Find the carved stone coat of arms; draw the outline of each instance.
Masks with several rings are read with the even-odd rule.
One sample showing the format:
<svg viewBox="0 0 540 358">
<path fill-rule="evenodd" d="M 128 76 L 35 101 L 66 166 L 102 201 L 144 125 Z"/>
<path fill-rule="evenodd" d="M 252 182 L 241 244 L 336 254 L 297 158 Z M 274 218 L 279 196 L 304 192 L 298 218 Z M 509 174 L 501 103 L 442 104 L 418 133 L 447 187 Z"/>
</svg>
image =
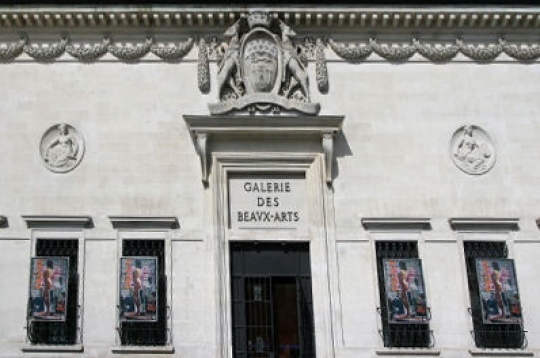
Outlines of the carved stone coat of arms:
<svg viewBox="0 0 540 358">
<path fill-rule="evenodd" d="M 308 79 L 306 69 L 307 61 L 292 43 L 290 38 L 295 36 L 295 32 L 282 21 L 265 12 L 253 12 L 239 20 L 225 32 L 225 36 L 228 40 L 228 46 L 222 50 L 218 60 L 218 69 L 217 80 L 219 103 L 208 105 L 212 114 L 223 114 L 231 112 L 247 110 L 251 112 L 260 111 L 276 112 L 285 111 L 292 111 L 308 114 L 316 114 L 319 110 L 319 105 L 310 102 Z"/>
</svg>

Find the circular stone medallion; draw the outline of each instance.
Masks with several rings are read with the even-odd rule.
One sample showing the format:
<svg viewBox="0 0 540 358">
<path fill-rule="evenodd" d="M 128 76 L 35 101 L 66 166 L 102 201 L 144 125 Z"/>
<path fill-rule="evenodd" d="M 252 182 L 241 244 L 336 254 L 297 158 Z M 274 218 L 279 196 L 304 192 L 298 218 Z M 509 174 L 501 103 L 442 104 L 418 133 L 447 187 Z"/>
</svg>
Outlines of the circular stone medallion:
<svg viewBox="0 0 540 358">
<path fill-rule="evenodd" d="M 84 153 L 84 142 L 82 137 L 74 127 L 65 123 L 60 123 L 54 125 L 47 130 L 42 137 L 40 145 L 40 152 L 45 165 L 50 171 L 57 173 L 65 173 L 71 171 L 79 164 L 83 157 Z"/>
<path fill-rule="evenodd" d="M 454 163 L 459 169 L 468 174 L 475 175 L 480 175 L 486 173 L 494 166 L 496 159 L 495 149 L 489 136 L 482 128 L 474 125 L 466 125 L 461 127 L 453 134 L 450 149 L 450 154 Z"/>
</svg>

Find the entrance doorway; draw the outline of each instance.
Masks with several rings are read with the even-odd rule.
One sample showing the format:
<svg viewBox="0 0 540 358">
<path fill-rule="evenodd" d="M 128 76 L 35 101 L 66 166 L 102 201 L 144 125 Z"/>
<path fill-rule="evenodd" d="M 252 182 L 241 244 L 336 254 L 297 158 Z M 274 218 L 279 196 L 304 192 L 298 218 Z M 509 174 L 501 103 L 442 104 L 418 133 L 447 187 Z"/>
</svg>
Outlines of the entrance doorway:
<svg viewBox="0 0 540 358">
<path fill-rule="evenodd" d="M 231 243 L 231 274 L 233 349 L 235 358 L 315 358 L 313 315 L 309 247 L 308 243 Z"/>
</svg>

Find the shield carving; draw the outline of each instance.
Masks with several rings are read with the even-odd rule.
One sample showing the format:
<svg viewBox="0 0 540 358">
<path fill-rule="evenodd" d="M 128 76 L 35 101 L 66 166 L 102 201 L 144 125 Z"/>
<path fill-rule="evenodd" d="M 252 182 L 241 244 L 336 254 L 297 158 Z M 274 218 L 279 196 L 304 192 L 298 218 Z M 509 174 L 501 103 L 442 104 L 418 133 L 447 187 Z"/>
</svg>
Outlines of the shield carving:
<svg viewBox="0 0 540 358">
<path fill-rule="evenodd" d="M 246 36 L 243 48 L 243 65 L 244 80 L 246 84 L 247 92 L 271 92 L 275 89 L 276 82 L 279 78 L 279 62 L 280 58 L 279 53 L 279 48 L 275 40 L 272 35 L 263 30 L 256 30 Z"/>
</svg>

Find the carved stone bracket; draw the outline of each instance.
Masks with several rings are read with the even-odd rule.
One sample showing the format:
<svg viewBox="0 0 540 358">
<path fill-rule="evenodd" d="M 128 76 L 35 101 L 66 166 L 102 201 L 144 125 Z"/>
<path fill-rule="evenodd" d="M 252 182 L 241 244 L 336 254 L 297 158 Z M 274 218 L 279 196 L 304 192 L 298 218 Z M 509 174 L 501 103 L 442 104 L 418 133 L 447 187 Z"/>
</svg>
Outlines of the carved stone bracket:
<svg viewBox="0 0 540 358">
<path fill-rule="evenodd" d="M 325 161 L 325 171 L 326 179 L 327 183 L 331 183 L 332 179 L 332 168 L 334 152 L 334 139 L 335 131 L 326 131 L 322 133 L 322 145 Z"/>
<path fill-rule="evenodd" d="M 320 140 L 325 167 L 324 175 L 326 183 L 331 183 L 333 178 L 334 140 L 336 135 L 341 131 L 344 116 L 219 116 L 192 116 L 186 115 L 184 117 L 200 159 L 202 172 L 202 180 L 204 184 L 208 183 L 210 163 L 209 161 L 210 155 L 208 148 L 209 140 L 225 136 L 246 136 L 252 138 L 264 135 L 281 141 L 286 140 L 294 140 L 311 138 L 315 137 Z"/>
<path fill-rule="evenodd" d="M 208 181 L 208 165 L 207 146 L 207 142 L 208 136 L 206 131 L 200 131 L 195 134 L 196 148 L 198 156 L 199 154 L 201 165 L 202 181 L 207 184 Z"/>
</svg>

